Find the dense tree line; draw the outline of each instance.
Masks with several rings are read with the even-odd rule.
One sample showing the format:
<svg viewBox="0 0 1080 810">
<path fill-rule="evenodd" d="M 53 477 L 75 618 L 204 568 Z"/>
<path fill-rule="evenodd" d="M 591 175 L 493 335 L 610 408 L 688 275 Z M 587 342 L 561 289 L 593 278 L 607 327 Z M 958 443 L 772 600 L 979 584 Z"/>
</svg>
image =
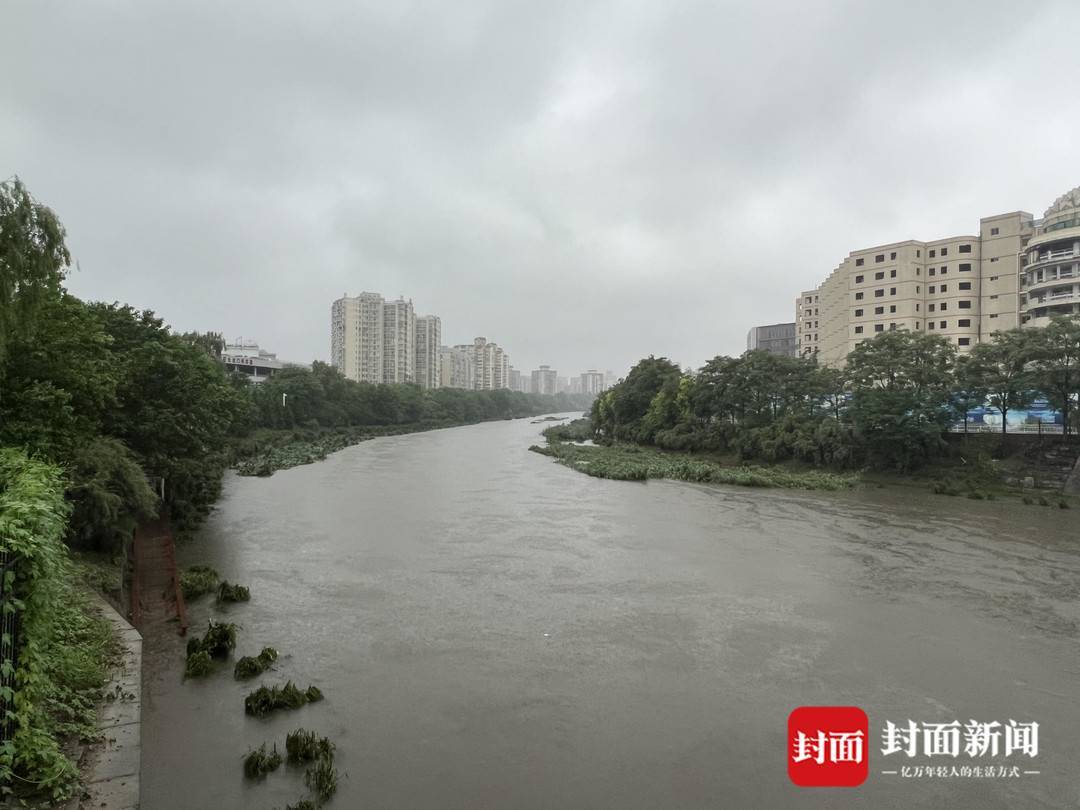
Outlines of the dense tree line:
<svg viewBox="0 0 1080 810">
<path fill-rule="evenodd" d="M 181 532 L 197 525 L 219 495 L 221 477 L 242 438 L 262 429 L 321 428 L 418 424 L 456 424 L 588 407 L 588 400 L 570 396 L 544 397 L 504 391 L 423 390 L 411 385 L 382 386 L 352 382 L 322 362 L 311 368 L 287 368 L 265 383 L 253 386 L 243 374 L 227 374 L 220 360 L 223 343 L 218 334 L 176 334 L 155 314 L 118 304 L 87 303 L 67 293 L 62 285 L 70 262 L 63 228 L 53 211 L 36 201 L 17 180 L 0 184 L 0 445 L 20 448 L 63 469 L 70 506 L 69 540 L 102 548 L 114 548 L 121 537 L 129 536 L 136 522 L 159 511 L 158 486 L 164 481 L 164 512 Z"/>
<path fill-rule="evenodd" d="M 1063 415 L 1065 433 L 1071 432 L 1080 391 L 1080 321 L 1057 318 L 1047 328 L 1000 331 L 965 355 L 958 355 L 955 347 L 940 336 L 902 330 L 882 333 L 854 348 L 843 368 L 823 367 L 808 359 L 775 356 L 762 351 L 750 351 L 739 357 L 717 356 L 694 373 L 684 372 L 667 358 L 650 357 L 639 362 L 621 382 L 593 402 L 592 423 L 598 441 L 639 443 L 673 450 L 735 452 L 744 458 L 771 461 L 794 459 L 835 467 L 870 466 L 909 470 L 940 457 L 946 449 L 945 434 L 950 424 L 967 420 L 969 412 L 985 404 L 1001 412 L 1003 431 L 1008 411 L 1025 408 L 1041 395 Z"/>
</svg>

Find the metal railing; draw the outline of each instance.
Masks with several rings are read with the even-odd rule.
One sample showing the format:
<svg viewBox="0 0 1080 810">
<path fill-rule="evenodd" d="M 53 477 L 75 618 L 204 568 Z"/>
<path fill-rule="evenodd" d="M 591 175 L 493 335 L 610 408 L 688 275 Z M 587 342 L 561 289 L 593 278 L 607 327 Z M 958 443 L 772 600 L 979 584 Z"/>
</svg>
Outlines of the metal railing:
<svg viewBox="0 0 1080 810">
<path fill-rule="evenodd" d="M 1026 423 L 1017 425 L 1006 425 L 1005 434 L 1063 435 L 1063 425 L 1051 423 L 1039 423 L 1031 424 Z M 978 424 L 955 424 L 950 426 L 949 431 L 955 433 L 991 433 L 1002 434 L 1001 425 L 991 425 L 980 423 Z"/>
</svg>

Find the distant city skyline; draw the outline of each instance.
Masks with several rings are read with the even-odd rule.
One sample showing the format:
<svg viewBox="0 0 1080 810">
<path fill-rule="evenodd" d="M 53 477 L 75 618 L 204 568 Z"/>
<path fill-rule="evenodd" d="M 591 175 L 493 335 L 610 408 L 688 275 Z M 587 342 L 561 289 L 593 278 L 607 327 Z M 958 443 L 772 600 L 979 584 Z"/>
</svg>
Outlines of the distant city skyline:
<svg viewBox="0 0 1080 810">
<path fill-rule="evenodd" d="M 926 4 L 790 4 L 782 11 L 752 3 L 504 5 L 470 1 L 422 8 L 381 3 L 312 3 L 253 14 L 192 0 L 170 7 L 165 25 L 140 4 L 16 3 L 5 9 L 2 66 L 10 77 L 33 67 L 33 81 L 9 81 L 0 86 L 0 178 L 16 175 L 63 219 L 77 264 L 67 284 L 76 296 L 152 309 L 177 330 L 219 330 L 253 336 L 284 360 L 329 360 L 325 303 L 360 286 L 410 296 L 444 319 L 444 345 L 493 335 L 510 349 L 516 367 L 528 372 L 546 363 L 568 375 L 596 367 L 624 372 L 650 353 L 695 369 L 717 354 L 739 355 L 751 326 L 791 322 L 794 294 L 815 287 L 855 247 L 967 233 L 978 215 L 1021 209 L 1037 213 L 1071 184 L 1080 107 L 1064 102 L 1058 75 L 1075 60 L 1080 4 L 1054 0 L 1024 9 L 998 0 Z"/>
</svg>

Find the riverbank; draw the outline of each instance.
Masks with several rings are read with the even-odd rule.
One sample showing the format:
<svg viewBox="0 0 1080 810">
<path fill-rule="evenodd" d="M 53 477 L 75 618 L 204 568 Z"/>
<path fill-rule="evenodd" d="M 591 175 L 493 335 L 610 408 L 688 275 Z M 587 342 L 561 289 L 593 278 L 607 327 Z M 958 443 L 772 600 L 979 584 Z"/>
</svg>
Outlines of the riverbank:
<svg viewBox="0 0 1080 810">
<path fill-rule="evenodd" d="M 589 419 L 579 419 L 543 430 L 546 446 L 533 445 L 528 449 L 551 458 L 566 466 L 594 477 L 622 480 L 672 479 L 696 483 L 724 484 L 742 486 L 834 491 L 860 486 L 916 488 L 937 495 L 982 500 L 1012 499 L 1025 505 L 1067 509 L 1080 504 L 1060 487 L 1041 488 L 1037 479 L 1024 473 L 1030 471 L 1030 461 L 1019 454 L 999 460 L 993 458 L 984 442 L 975 441 L 957 447 L 958 452 L 908 474 L 869 470 L 838 472 L 795 463 L 752 465 L 733 454 L 683 452 L 627 443 L 597 445 L 592 443 L 592 428 Z"/>
</svg>

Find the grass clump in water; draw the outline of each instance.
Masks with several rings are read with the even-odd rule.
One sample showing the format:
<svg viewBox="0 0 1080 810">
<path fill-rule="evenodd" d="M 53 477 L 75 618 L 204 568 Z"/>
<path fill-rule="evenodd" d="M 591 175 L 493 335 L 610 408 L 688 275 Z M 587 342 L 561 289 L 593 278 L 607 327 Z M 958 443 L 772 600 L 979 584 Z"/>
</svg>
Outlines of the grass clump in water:
<svg viewBox="0 0 1080 810">
<path fill-rule="evenodd" d="M 209 654 L 204 650 L 200 649 L 188 655 L 186 660 L 184 677 L 187 678 L 204 677 L 210 673 L 212 669 L 212 660 Z"/>
<path fill-rule="evenodd" d="M 257 676 L 269 668 L 278 657 L 278 652 L 273 647 L 265 647 L 258 656 L 243 656 L 236 663 L 234 669 L 234 679 L 239 680 L 245 680 Z"/>
<path fill-rule="evenodd" d="M 282 761 L 282 756 L 278 751 L 275 744 L 271 752 L 267 752 L 266 746 L 264 742 L 259 748 L 249 752 L 244 761 L 244 772 L 246 777 L 250 779 L 260 778 L 277 769 Z"/>
<path fill-rule="evenodd" d="M 304 799 L 293 805 L 287 805 L 285 810 L 318 810 L 317 806 L 312 800 Z"/>
<path fill-rule="evenodd" d="M 315 795 L 316 806 L 321 805 L 331 798 L 336 791 L 338 774 L 333 765 L 332 757 L 324 756 L 318 758 L 305 772 L 305 784 L 312 790 Z"/>
<path fill-rule="evenodd" d="M 299 708 L 310 702 L 314 702 L 322 699 L 322 692 L 315 687 L 311 686 L 305 691 L 300 690 L 289 680 L 283 687 L 275 686 L 270 687 L 262 686 L 251 693 L 245 698 L 245 712 L 250 715 L 259 716 L 264 716 L 276 710 L 286 710 Z"/>
<path fill-rule="evenodd" d="M 250 592 L 249 588 L 238 584 L 231 584 L 227 581 L 222 581 L 219 587 L 217 598 L 218 602 L 246 602 L 250 600 Z"/>
<path fill-rule="evenodd" d="M 208 623 L 208 630 L 202 639 L 194 638 L 189 639 L 187 646 L 187 654 L 189 658 L 198 652 L 203 651 L 213 658 L 225 658 L 236 647 L 237 625 L 230 623 L 218 623 L 211 619 Z"/>
<path fill-rule="evenodd" d="M 310 762 L 321 757 L 332 758 L 334 751 L 334 744 L 326 737 L 321 737 L 315 732 L 301 728 L 286 735 L 286 752 L 288 761 L 293 763 Z"/>
<path fill-rule="evenodd" d="M 219 577 L 218 571 L 209 566 L 198 565 L 187 568 L 180 574 L 180 585 L 183 597 L 187 599 L 192 599 L 213 591 L 217 588 Z"/>
</svg>

